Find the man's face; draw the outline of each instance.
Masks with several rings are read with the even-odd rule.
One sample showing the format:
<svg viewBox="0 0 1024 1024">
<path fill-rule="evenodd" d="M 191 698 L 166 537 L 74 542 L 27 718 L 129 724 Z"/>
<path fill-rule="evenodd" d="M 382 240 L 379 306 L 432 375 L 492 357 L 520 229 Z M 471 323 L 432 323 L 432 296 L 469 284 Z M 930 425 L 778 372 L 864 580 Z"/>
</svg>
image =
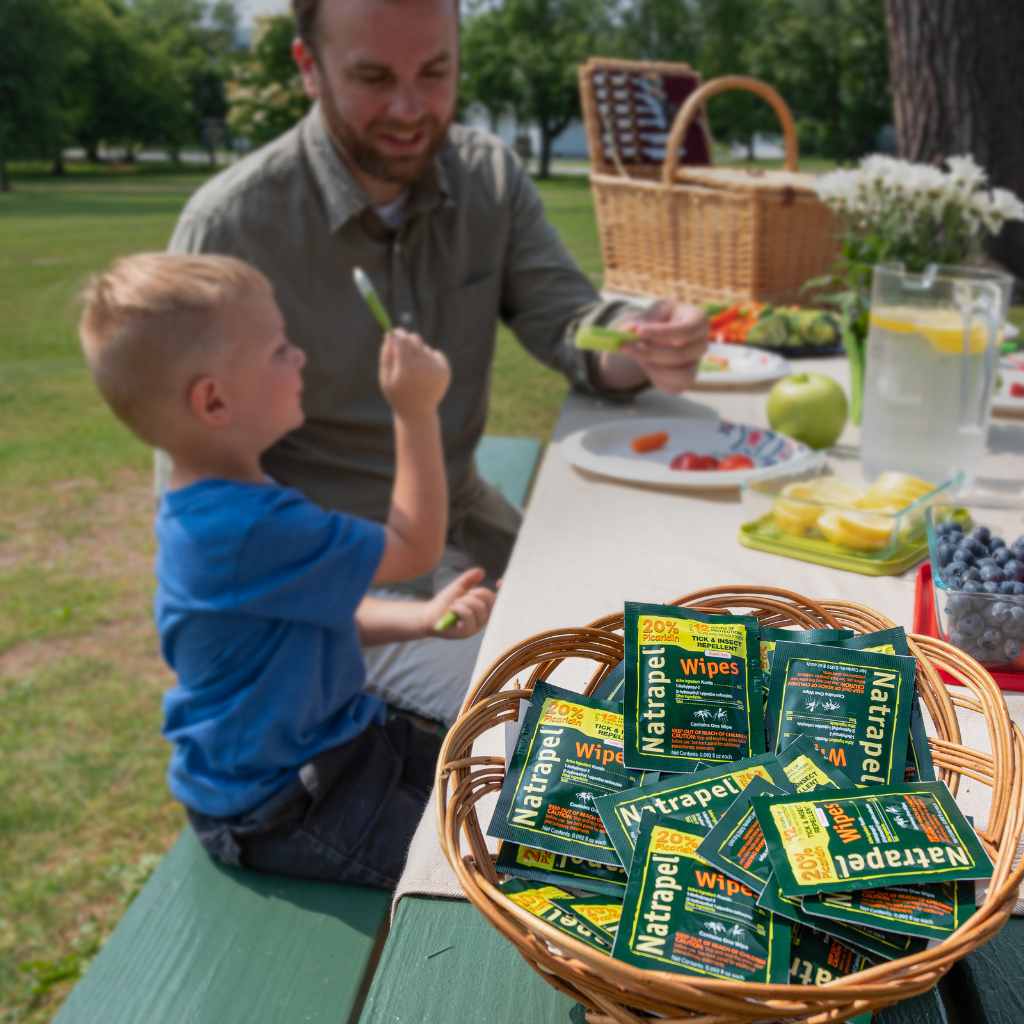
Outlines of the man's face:
<svg viewBox="0 0 1024 1024">
<path fill-rule="evenodd" d="M 376 201 L 385 201 L 422 176 L 443 142 L 454 113 L 458 69 L 457 62 L 458 30 L 454 0 L 324 0 L 317 21 L 316 58 L 303 64 L 301 45 L 295 51 L 308 93 L 319 98 L 327 126 L 352 167 Z"/>
</svg>

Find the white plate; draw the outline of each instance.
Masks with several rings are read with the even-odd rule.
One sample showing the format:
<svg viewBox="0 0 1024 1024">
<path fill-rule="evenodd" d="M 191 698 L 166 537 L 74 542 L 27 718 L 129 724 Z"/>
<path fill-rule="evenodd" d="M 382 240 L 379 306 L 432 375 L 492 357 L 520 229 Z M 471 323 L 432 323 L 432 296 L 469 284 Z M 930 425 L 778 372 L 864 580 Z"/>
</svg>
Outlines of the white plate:
<svg viewBox="0 0 1024 1024">
<path fill-rule="evenodd" d="M 727 421 L 701 418 L 621 420 L 598 425 L 569 435 L 559 444 L 563 455 L 574 466 L 602 476 L 632 482 L 676 488 L 720 489 L 737 487 L 754 478 L 768 474 L 783 465 L 793 469 L 824 460 L 824 455 L 773 431 Z M 686 451 L 723 457 L 735 453 L 746 454 L 756 462 L 755 469 L 722 470 L 674 470 L 668 465 L 675 456 Z M 640 454 L 633 452 L 631 442 L 636 436 L 665 430 L 669 435 L 667 443 L 656 451 Z"/>
<path fill-rule="evenodd" d="M 992 407 L 992 413 L 997 414 L 1015 416 L 1024 416 L 1024 396 L 1016 396 L 1012 394 L 1012 388 L 1014 384 L 1024 387 L 1024 369 L 1013 369 L 1001 367 L 998 372 L 1001 383 L 993 398 Z"/>
<path fill-rule="evenodd" d="M 787 375 L 790 371 L 789 363 L 781 356 L 756 347 L 718 342 L 710 342 L 704 359 L 719 366 L 714 369 L 703 367 L 699 370 L 696 381 L 698 387 L 763 383 L 775 380 Z"/>
</svg>

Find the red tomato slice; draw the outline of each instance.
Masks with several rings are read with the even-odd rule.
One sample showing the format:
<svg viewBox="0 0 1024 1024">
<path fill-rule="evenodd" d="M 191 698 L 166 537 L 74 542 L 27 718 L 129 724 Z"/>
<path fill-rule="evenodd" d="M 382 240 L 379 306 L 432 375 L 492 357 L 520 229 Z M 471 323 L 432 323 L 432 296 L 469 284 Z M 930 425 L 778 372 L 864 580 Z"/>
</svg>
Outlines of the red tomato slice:
<svg viewBox="0 0 1024 1024">
<path fill-rule="evenodd" d="M 719 461 L 717 469 L 722 470 L 733 470 L 754 468 L 755 464 L 753 460 L 747 455 L 737 453 L 725 457 Z"/>
</svg>

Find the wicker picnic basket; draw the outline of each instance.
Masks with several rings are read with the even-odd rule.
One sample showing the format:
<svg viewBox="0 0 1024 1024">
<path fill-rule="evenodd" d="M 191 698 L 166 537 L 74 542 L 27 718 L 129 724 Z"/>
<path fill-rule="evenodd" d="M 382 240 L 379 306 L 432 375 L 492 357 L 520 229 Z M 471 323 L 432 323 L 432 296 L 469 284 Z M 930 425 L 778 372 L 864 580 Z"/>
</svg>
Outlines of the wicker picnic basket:
<svg viewBox="0 0 1024 1024">
<path fill-rule="evenodd" d="M 814 176 L 798 172 L 798 144 L 791 112 L 776 90 L 758 79 L 740 76 L 719 77 L 696 88 L 679 108 L 665 143 L 663 162 L 655 178 L 649 165 L 637 165 L 615 151 L 623 132 L 617 122 L 639 115 L 630 99 L 637 91 L 630 78 L 640 73 L 624 61 L 616 74 L 599 62 L 588 62 L 579 68 L 580 89 L 592 169 L 590 176 L 605 271 L 604 288 L 616 292 L 674 298 L 692 302 L 754 300 L 775 303 L 809 301 L 802 287 L 811 278 L 825 274 L 838 254 L 837 227 L 833 214 L 813 190 Z M 729 90 L 747 90 L 770 103 L 782 127 L 786 170 L 772 171 L 693 165 L 686 155 L 696 142 L 711 152 L 704 106 L 710 98 Z M 656 72 L 666 78 L 671 65 L 656 65 Z M 650 145 L 633 147 L 633 151 L 654 152 Z M 661 132 L 647 135 L 649 140 L 661 140 Z"/>
<path fill-rule="evenodd" d="M 565 662 L 570 671 L 585 669 L 589 693 L 623 656 L 622 614 L 611 614 L 584 627 L 552 630 L 526 639 L 496 660 L 477 682 L 445 740 L 438 766 L 436 792 L 440 843 L 468 898 L 549 984 L 586 1006 L 591 1024 L 641 1024 L 648 1012 L 681 1024 L 747 1024 L 780 1020 L 824 1024 L 891 1004 L 931 989 L 956 961 L 993 937 L 1011 913 L 1024 872 L 1024 865 L 1012 866 L 1024 824 L 1024 737 L 1010 720 L 1004 698 L 990 675 L 978 663 L 946 642 L 915 634 L 908 638 L 918 662 L 917 687 L 938 734 L 929 741 L 935 766 L 955 795 L 963 776 L 991 787 L 991 812 L 981 837 L 996 867 L 984 901 L 962 927 L 940 944 L 914 955 L 887 962 L 823 986 L 771 985 L 732 982 L 637 968 L 596 952 L 517 907 L 496 888 L 499 879 L 476 812 L 480 799 L 501 789 L 505 770 L 504 758 L 473 755 L 473 742 L 484 733 L 517 719 L 521 700 L 529 698 L 536 680 L 549 677 Z M 847 627 L 863 633 L 892 626 L 892 621 L 865 606 L 841 601 L 813 600 L 780 588 L 719 587 L 684 595 L 674 603 L 711 611 L 753 612 L 766 626 Z M 962 744 L 955 708 L 984 717 L 992 754 L 972 749 Z M 965 684 L 953 697 L 939 677 L 939 668 Z"/>
</svg>

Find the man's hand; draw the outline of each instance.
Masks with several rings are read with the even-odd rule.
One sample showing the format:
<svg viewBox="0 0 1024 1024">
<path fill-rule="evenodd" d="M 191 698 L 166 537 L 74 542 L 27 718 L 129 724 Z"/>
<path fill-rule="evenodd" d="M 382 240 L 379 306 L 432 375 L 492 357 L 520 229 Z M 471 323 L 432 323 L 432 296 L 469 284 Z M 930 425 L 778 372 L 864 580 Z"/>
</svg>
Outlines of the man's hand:
<svg viewBox="0 0 1024 1024">
<path fill-rule="evenodd" d="M 488 621 L 495 598 L 495 592 L 479 585 L 486 573 L 480 568 L 473 568 L 463 573 L 423 605 L 423 635 L 455 639 L 467 638 L 478 632 Z M 458 618 L 448 628 L 438 631 L 433 628 L 450 612 Z"/>
<path fill-rule="evenodd" d="M 614 325 L 617 329 L 627 330 L 636 335 L 636 341 L 626 344 L 616 353 L 605 352 L 600 354 L 598 366 L 602 381 L 608 388 L 627 389 L 648 382 L 657 389 L 672 394 L 680 393 L 693 385 L 701 360 L 709 341 L 708 321 L 699 307 L 670 300 L 658 300 L 639 316 L 633 315 Z"/>
</svg>

